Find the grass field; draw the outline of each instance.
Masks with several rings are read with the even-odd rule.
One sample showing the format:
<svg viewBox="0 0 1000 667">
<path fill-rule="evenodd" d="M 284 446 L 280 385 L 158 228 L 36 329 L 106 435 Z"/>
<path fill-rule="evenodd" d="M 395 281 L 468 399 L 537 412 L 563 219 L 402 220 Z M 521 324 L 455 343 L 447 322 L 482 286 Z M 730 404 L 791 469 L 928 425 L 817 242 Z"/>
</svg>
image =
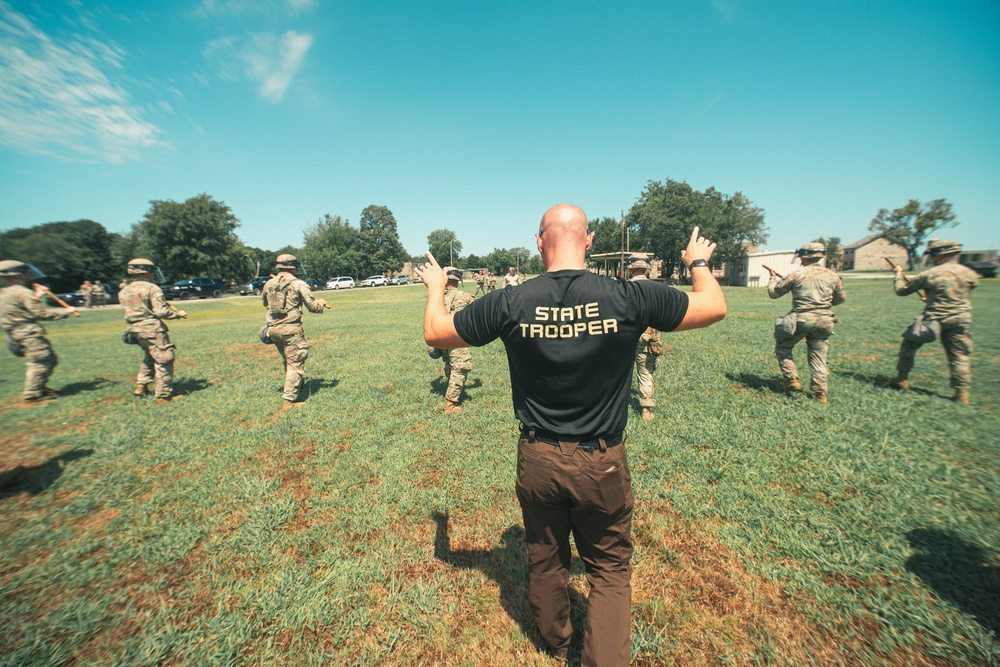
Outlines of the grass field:
<svg viewBox="0 0 1000 667">
<path fill-rule="evenodd" d="M 513 490 L 516 440 L 505 354 L 499 342 L 475 351 L 464 414 L 444 416 L 442 364 L 428 359 L 421 335 L 424 288 L 415 286 L 327 293 L 333 310 L 308 318 L 307 405 L 279 416 L 281 377 L 278 355 L 256 340 L 264 311 L 255 297 L 191 303 L 189 320 L 171 323 L 179 400 L 163 407 L 130 396 L 141 352 L 120 342 L 121 312 L 109 309 L 47 326 L 60 362 L 51 382 L 64 395 L 53 404 L 25 409 L 18 407 L 24 362 L 4 353 L 0 360 L 0 472 L 24 468 L 0 493 L 0 665 L 557 665 L 541 648 L 526 601 L 526 559 L 519 511 Z M 642 423 L 633 394 L 628 444 L 636 494 L 633 631 L 633 665 L 989 665 L 1000 661 L 1000 520 L 997 418 L 1000 401 L 1000 281 L 986 279 L 974 294 L 974 386 L 971 406 L 953 405 L 941 345 L 922 348 L 908 393 L 889 390 L 900 334 L 921 308 L 915 297 L 895 298 L 887 280 L 850 280 L 831 350 L 830 406 L 783 393 L 773 351 L 772 322 L 791 300 L 769 301 L 763 289 L 727 288 L 730 316 L 712 329 L 666 336 L 670 349 L 655 377 L 659 419 Z M 587 586 L 579 565 L 573 579 L 576 627 L 582 627 Z M 804 344 L 796 356 L 805 372 Z"/>
</svg>

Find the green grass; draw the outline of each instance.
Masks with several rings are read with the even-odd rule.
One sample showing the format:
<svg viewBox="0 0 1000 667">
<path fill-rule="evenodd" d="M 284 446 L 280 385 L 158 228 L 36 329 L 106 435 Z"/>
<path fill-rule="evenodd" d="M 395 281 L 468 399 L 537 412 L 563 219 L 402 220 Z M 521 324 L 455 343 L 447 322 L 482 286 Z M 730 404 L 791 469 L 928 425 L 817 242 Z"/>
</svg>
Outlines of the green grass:
<svg viewBox="0 0 1000 667">
<path fill-rule="evenodd" d="M 25 467 L 0 493 L 0 665 L 556 665 L 540 648 L 526 601 L 526 556 L 513 484 L 516 436 L 505 355 L 499 342 L 475 351 L 464 414 L 444 416 L 441 362 L 428 359 L 421 335 L 424 288 L 411 287 L 327 293 L 333 310 L 306 319 L 309 350 L 306 406 L 278 416 L 282 375 L 275 350 L 256 341 L 264 311 L 255 297 L 191 303 L 189 320 L 169 324 L 178 353 L 174 377 L 183 399 L 162 407 L 130 397 L 140 350 L 120 343 L 120 310 L 95 311 L 47 326 L 60 361 L 51 383 L 65 395 L 47 407 L 19 408 L 24 362 L 9 355 L 0 356 L 0 472 Z M 885 280 L 850 280 L 831 349 L 830 406 L 781 393 L 771 325 L 790 300 L 770 301 L 762 289 L 727 288 L 731 315 L 710 330 L 665 336 L 671 347 L 655 377 L 659 419 L 641 423 L 634 396 L 627 443 L 636 492 L 633 652 L 634 665 L 980 665 L 998 661 L 1000 577 L 996 415 L 1000 390 L 1000 281 L 984 280 L 974 295 L 973 405 L 952 404 L 943 351 L 937 344 L 921 349 L 909 393 L 883 388 L 894 369 L 900 333 L 920 309 L 916 297 L 896 298 Z M 576 625 L 580 627 L 587 584 L 578 566 L 573 578 Z M 804 344 L 797 359 L 806 372 Z"/>
</svg>

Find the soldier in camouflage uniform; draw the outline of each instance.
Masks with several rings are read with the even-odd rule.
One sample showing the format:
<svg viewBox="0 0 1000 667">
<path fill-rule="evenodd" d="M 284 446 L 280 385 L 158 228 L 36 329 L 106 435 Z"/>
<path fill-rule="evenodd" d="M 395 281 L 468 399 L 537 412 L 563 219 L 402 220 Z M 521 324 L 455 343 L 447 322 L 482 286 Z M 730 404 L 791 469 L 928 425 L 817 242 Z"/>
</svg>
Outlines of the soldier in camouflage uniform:
<svg viewBox="0 0 1000 667">
<path fill-rule="evenodd" d="M 435 348 L 428 348 L 429 355 L 434 359 L 443 358 L 445 374 L 448 384 L 445 396 L 445 413 L 457 413 L 462 412 L 462 408 L 458 405 L 467 376 L 473 366 L 471 353 L 469 347 L 446 350 L 442 350 Z M 462 271 L 454 267 L 445 267 L 444 271 L 448 277 L 444 297 L 445 306 L 448 313 L 453 313 L 463 309 L 474 301 L 474 297 L 459 289 L 458 285 L 462 278 Z"/>
<path fill-rule="evenodd" d="M 325 300 L 315 298 L 307 284 L 296 276 L 301 264 L 294 255 L 282 254 L 277 257 L 276 263 L 277 275 L 266 282 L 262 290 L 262 302 L 267 311 L 265 336 L 273 343 L 282 358 L 285 378 L 283 393 L 284 402 L 280 411 L 299 405 L 298 400 L 304 381 L 304 366 L 308 356 L 309 347 L 302 325 L 302 306 L 314 313 L 321 314 L 328 306 Z"/>
<path fill-rule="evenodd" d="M 904 277 L 902 267 L 895 266 L 894 288 L 896 295 L 903 296 L 924 289 L 926 305 L 922 315 L 923 320 L 937 322 L 940 326 L 940 337 L 948 359 L 952 387 L 956 390 L 952 400 L 968 404 L 971 384 L 970 356 L 973 350 L 970 292 L 978 285 L 978 275 L 972 270 L 958 263 L 957 258 L 963 246 L 953 240 L 931 240 L 926 252 L 935 266 L 908 280 Z M 918 350 L 924 343 L 904 338 L 899 351 L 896 377 L 888 382 L 891 386 L 903 389 L 909 389 L 908 377 Z"/>
<path fill-rule="evenodd" d="M 92 298 L 96 307 L 103 307 L 107 305 L 107 295 L 103 285 L 100 280 L 95 280 L 92 286 L 91 293 Z"/>
<path fill-rule="evenodd" d="M 658 366 L 659 360 L 664 351 L 661 339 L 661 333 L 652 327 L 648 327 L 640 337 L 637 347 L 635 359 L 639 399 L 641 410 L 641 418 L 646 421 L 656 418 L 652 409 L 656 404 L 653 396 L 654 390 L 653 374 Z M 638 260 L 629 264 L 630 280 L 648 280 L 646 272 L 651 266 L 644 260 Z"/>
<path fill-rule="evenodd" d="M 482 293 L 484 295 L 486 294 L 488 283 L 488 279 L 485 271 L 480 271 L 475 273 L 475 280 L 477 284 L 476 292 L 474 296 L 478 296 Z"/>
<path fill-rule="evenodd" d="M 80 286 L 80 290 L 82 297 L 84 306 L 89 308 L 92 304 L 92 286 L 89 280 L 85 280 Z"/>
<path fill-rule="evenodd" d="M 186 318 L 188 313 L 173 308 L 167 302 L 160 287 L 153 280 L 163 281 L 159 268 L 150 259 L 136 258 L 129 261 L 127 268 L 128 275 L 133 277 L 118 295 L 125 320 L 128 326 L 123 333 L 123 340 L 137 344 L 144 352 L 133 395 L 139 397 L 154 393 L 158 406 L 180 397 L 173 395 L 173 369 L 175 357 L 175 347 L 169 339 L 168 329 L 162 320 Z M 155 390 L 150 391 L 150 384 L 154 384 Z"/>
<path fill-rule="evenodd" d="M 775 353 L 785 380 L 785 391 L 802 391 L 793 357 L 793 347 L 805 337 L 807 344 L 811 378 L 810 387 L 820 403 L 828 403 L 827 386 L 828 369 L 827 364 L 828 340 L 833 333 L 834 317 L 831 307 L 844 302 L 846 297 L 842 281 L 836 273 L 818 264 L 825 254 L 825 246 L 820 243 L 807 243 L 796 252 L 803 266 L 780 279 L 774 270 L 769 270 L 768 294 L 772 299 L 779 298 L 791 290 L 793 294 L 793 309 L 788 315 L 789 322 L 794 317 L 794 333 L 779 326 L 775 326 Z"/>
<path fill-rule="evenodd" d="M 488 292 L 496 291 L 497 286 L 497 277 L 491 272 L 488 271 L 487 274 Z"/>
<path fill-rule="evenodd" d="M 0 261 L 0 276 L 8 285 L 0 289 L 0 324 L 6 333 L 8 349 L 17 356 L 23 356 L 26 361 L 25 384 L 21 399 L 25 405 L 51 400 L 57 393 L 45 385 L 51 375 L 58 360 L 38 320 L 59 320 L 77 311 L 72 308 L 63 312 L 52 312 L 45 309 L 41 303 L 38 294 L 26 285 L 31 279 L 45 277 L 28 264 L 15 260 Z"/>
</svg>

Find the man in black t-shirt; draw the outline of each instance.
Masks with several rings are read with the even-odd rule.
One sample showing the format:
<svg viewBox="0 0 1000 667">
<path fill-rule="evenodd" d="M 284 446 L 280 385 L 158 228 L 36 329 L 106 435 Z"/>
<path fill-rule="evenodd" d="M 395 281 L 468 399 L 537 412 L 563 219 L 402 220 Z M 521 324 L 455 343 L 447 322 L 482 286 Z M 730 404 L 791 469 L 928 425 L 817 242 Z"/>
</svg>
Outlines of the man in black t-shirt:
<svg viewBox="0 0 1000 667">
<path fill-rule="evenodd" d="M 627 282 L 598 276 L 585 269 L 585 258 L 593 240 L 583 210 L 563 203 L 544 213 L 536 241 L 547 273 L 514 289 L 491 292 L 456 314 L 447 313 L 444 303 L 445 275 L 429 252 L 429 263 L 417 269 L 429 291 L 423 329 L 427 344 L 440 349 L 484 345 L 500 337 L 507 350 L 515 415 L 522 425 L 519 442 L 516 490 L 522 509 L 529 560 L 529 600 L 543 638 L 556 655 L 566 657 L 572 633 L 567 583 L 571 557 L 569 535 L 573 534 L 591 585 L 582 659 L 582 665 L 627 665 L 629 660 L 632 495 L 631 478 L 622 441 L 627 419 L 632 365 L 638 339 L 648 326 L 664 332 L 705 327 L 725 317 L 725 298 L 707 263 L 716 245 L 699 236 L 696 227 L 681 260 L 691 269 L 694 287 L 690 294 L 650 281 Z"/>
</svg>

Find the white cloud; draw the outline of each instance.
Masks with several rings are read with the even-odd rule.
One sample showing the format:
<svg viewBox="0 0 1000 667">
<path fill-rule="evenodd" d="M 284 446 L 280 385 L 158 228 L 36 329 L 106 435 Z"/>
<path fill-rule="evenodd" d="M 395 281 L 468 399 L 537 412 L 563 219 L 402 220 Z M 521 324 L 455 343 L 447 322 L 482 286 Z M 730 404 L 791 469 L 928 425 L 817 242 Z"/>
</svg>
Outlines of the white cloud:
<svg viewBox="0 0 1000 667">
<path fill-rule="evenodd" d="M 140 150 L 159 144 L 157 128 L 142 118 L 141 110 L 130 99 L 127 93 L 110 79 L 107 73 L 121 69 L 124 53 L 115 46 L 80 37 L 57 43 L 4 1 L 0 0 L 0 107 L 0 143 L 23 152 L 69 159 L 118 163 L 138 157 Z"/>
<path fill-rule="evenodd" d="M 312 43 L 312 35 L 289 30 L 282 34 L 261 34 L 253 36 L 243 43 L 233 36 L 217 39 L 210 43 L 205 54 L 219 59 L 219 75 L 225 79 L 235 79 L 242 75 L 254 82 L 262 98 L 272 102 L 280 101 L 301 65 Z"/>
<path fill-rule="evenodd" d="M 310 10 L 316 4 L 316 0 L 203 0 L 194 13 L 206 17 L 215 17 L 225 15 L 256 14 L 264 14 L 269 15 L 284 14 Z"/>
</svg>

